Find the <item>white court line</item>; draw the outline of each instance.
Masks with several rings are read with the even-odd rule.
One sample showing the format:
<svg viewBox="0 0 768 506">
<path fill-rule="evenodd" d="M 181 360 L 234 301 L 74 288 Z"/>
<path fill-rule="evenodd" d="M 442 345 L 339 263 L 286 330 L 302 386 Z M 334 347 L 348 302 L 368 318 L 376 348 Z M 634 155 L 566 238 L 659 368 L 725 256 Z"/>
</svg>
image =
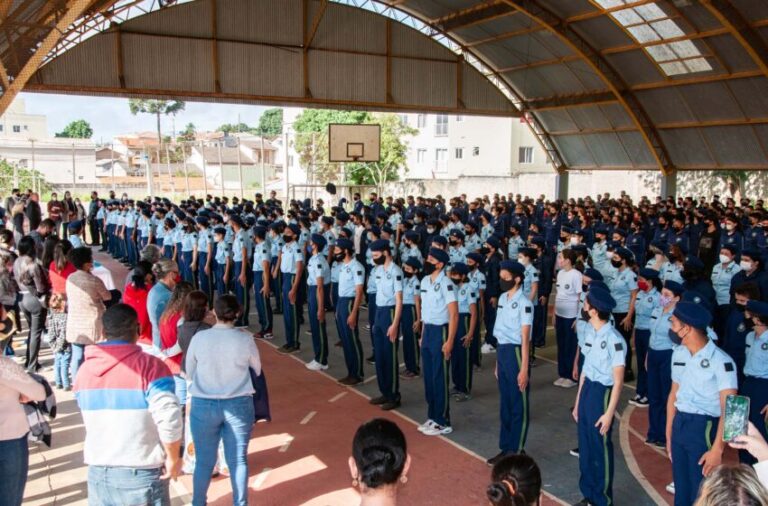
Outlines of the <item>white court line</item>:
<svg viewBox="0 0 768 506">
<path fill-rule="evenodd" d="M 669 501 L 662 496 L 658 492 L 643 474 L 641 469 L 631 449 L 629 438 L 629 434 L 632 429 L 630 426 L 630 418 L 636 406 L 629 405 L 624 411 L 621 418 L 620 427 L 620 446 L 630 473 L 638 482 L 645 491 L 656 504 L 669 504 Z"/>
<path fill-rule="evenodd" d="M 266 479 L 269 473 L 273 469 L 269 468 L 264 468 L 261 473 L 260 473 L 255 477 L 250 486 L 251 489 L 259 489 Z"/>
<path fill-rule="evenodd" d="M 191 504 L 192 500 L 192 497 L 189 492 L 180 480 L 170 480 L 171 488 L 172 486 L 175 493 L 182 502 L 184 504 Z"/>
<path fill-rule="evenodd" d="M 332 403 L 347 395 L 347 391 L 343 391 L 331 398 L 331 399 L 327 402 Z"/>
<path fill-rule="evenodd" d="M 301 420 L 300 424 L 302 425 L 306 425 L 317 413 L 316 411 L 311 411 Z"/>
<path fill-rule="evenodd" d="M 292 439 L 290 439 L 284 443 L 279 449 L 278 451 L 283 453 L 287 451 L 290 446 L 292 442 Z"/>
</svg>

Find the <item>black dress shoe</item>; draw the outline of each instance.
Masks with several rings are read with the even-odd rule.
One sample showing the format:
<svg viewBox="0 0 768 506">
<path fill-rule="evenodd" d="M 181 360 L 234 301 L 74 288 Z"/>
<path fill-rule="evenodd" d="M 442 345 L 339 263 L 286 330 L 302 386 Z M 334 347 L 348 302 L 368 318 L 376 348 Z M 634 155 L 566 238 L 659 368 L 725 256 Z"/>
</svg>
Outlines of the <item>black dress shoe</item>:
<svg viewBox="0 0 768 506">
<path fill-rule="evenodd" d="M 376 356 L 372 355 L 366 358 L 366 362 L 370 364 L 374 364 L 375 362 L 375 357 Z"/>
<path fill-rule="evenodd" d="M 382 410 L 387 411 L 398 408 L 401 404 L 399 399 L 394 401 L 389 401 L 385 403 L 380 406 Z"/>
<path fill-rule="evenodd" d="M 500 453 L 499 453 L 495 456 L 491 458 L 487 459 L 486 463 L 490 466 L 492 467 L 506 456 L 510 454 L 510 452 L 501 451 Z"/>
<path fill-rule="evenodd" d="M 373 398 L 369 400 L 369 403 L 373 405 L 380 405 L 384 404 L 388 402 L 387 398 L 383 396 L 378 396 L 380 397 Z"/>
<path fill-rule="evenodd" d="M 574 504 L 573 506 L 593 506 L 593 503 L 586 499 L 582 499 L 582 500 Z"/>
</svg>

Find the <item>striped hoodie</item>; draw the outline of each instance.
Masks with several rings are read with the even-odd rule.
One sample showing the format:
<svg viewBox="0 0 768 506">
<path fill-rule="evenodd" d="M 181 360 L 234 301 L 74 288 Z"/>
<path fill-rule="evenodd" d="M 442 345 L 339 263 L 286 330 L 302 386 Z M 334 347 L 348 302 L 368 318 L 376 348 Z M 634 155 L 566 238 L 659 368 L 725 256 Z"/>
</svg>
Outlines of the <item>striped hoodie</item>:
<svg viewBox="0 0 768 506">
<path fill-rule="evenodd" d="M 162 443 L 172 443 L 180 440 L 182 435 L 182 419 L 178 400 L 174 392 L 174 380 L 168 367 L 159 359 L 143 352 L 139 345 L 118 341 L 112 341 L 86 347 L 85 360 L 78 372 L 74 387 L 76 398 L 82 413 L 86 430 L 84 449 L 85 462 L 89 465 L 137 468 L 158 468 L 164 464 L 165 455 Z"/>
</svg>

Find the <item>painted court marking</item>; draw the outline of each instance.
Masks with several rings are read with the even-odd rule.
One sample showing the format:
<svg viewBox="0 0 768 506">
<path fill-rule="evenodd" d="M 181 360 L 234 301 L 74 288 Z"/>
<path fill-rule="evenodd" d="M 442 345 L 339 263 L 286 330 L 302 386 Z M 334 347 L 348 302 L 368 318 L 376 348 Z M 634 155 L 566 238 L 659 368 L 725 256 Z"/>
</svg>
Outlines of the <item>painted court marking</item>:
<svg viewBox="0 0 768 506">
<path fill-rule="evenodd" d="M 266 479 L 269 473 L 273 469 L 269 468 L 264 468 L 262 472 L 257 475 L 252 482 L 250 488 L 255 489 L 259 489 Z"/>
<path fill-rule="evenodd" d="M 305 425 L 315 416 L 317 412 L 315 411 L 311 411 L 301 420 L 300 424 L 303 425 Z"/>
<path fill-rule="evenodd" d="M 661 496 L 658 492 L 643 474 L 637 461 L 632 451 L 629 438 L 630 430 L 635 430 L 630 428 L 630 418 L 636 406 L 629 405 L 624 411 L 621 418 L 620 427 L 620 446 L 630 473 L 650 497 L 656 504 L 669 504 L 668 500 Z"/>
<path fill-rule="evenodd" d="M 348 393 L 345 391 L 343 391 L 333 397 L 327 402 L 332 403 L 333 403 L 345 396 Z"/>
</svg>

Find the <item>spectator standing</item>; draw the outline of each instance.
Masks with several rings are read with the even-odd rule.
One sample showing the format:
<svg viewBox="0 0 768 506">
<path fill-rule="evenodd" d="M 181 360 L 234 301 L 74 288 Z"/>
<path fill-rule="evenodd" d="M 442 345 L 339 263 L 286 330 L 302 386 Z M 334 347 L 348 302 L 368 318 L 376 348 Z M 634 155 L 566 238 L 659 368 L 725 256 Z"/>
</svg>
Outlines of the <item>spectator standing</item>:
<svg viewBox="0 0 768 506">
<path fill-rule="evenodd" d="M 20 286 L 20 291 L 22 298 L 20 305 L 29 326 L 29 332 L 25 365 L 29 372 L 37 372 L 40 368 L 38 358 L 47 312 L 47 298 L 51 292 L 47 272 L 37 260 L 35 241 L 29 236 L 25 236 L 19 243 L 19 256 L 14 263 L 13 270 L 15 278 Z"/>
<path fill-rule="evenodd" d="M 47 217 L 53 221 L 56 226 L 55 230 L 59 230 L 58 229 L 61 223 L 63 207 L 62 202 L 58 200 L 56 192 L 51 194 L 51 198 L 47 204 Z"/>
<path fill-rule="evenodd" d="M 53 293 L 49 304 L 51 311 L 48 320 L 48 339 L 54 353 L 54 375 L 56 388 L 71 391 L 70 377 L 71 351 L 71 345 L 66 340 L 66 323 L 67 319 L 66 306 L 66 296 L 62 293 Z"/>
<path fill-rule="evenodd" d="M 43 255 L 45 239 L 55 231 L 53 221 L 49 219 L 45 219 L 40 222 L 32 229 L 30 221 L 30 231 L 29 235 L 35 242 L 37 258 L 42 259 Z"/>
<path fill-rule="evenodd" d="M 14 241 L 17 245 L 24 235 L 24 225 L 26 216 L 25 213 L 25 203 L 22 199 L 14 202 L 13 207 L 10 209 L 14 235 Z"/>
<path fill-rule="evenodd" d="M 181 375 L 182 350 L 178 344 L 178 326 L 183 314 L 183 307 L 186 296 L 195 289 L 191 283 L 183 281 L 175 286 L 170 299 L 160 318 L 159 325 L 161 337 L 162 351 L 168 357 L 166 362 L 174 376 L 176 384 L 176 394 L 182 406 L 186 404 L 187 391 L 186 381 Z"/>
<path fill-rule="evenodd" d="M 39 195 L 36 193 L 31 193 L 25 208 L 25 213 L 29 222 L 29 230 L 37 229 L 41 222 L 42 218 L 42 213 L 41 208 L 39 202 Z"/>
<path fill-rule="evenodd" d="M 131 271 L 123 296 L 123 302 L 133 308 L 137 313 L 140 328 L 139 335 L 139 341 L 145 344 L 151 345 L 152 341 L 152 329 L 148 314 L 147 301 L 149 292 L 154 284 L 154 277 L 151 271 L 151 266 L 142 265 L 140 264 Z"/>
<path fill-rule="evenodd" d="M 87 225 L 88 223 L 91 239 L 91 246 L 101 246 L 100 235 L 100 229 L 97 216 L 99 208 L 99 200 L 97 191 L 90 192 L 91 193 L 87 217 Z"/>
<path fill-rule="evenodd" d="M 76 272 L 76 268 L 69 260 L 68 255 L 72 248 L 71 243 L 67 240 L 62 240 L 57 242 L 54 248 L 52 261 L 49 264 L 49 278 L 51 282 L 52 293 L 66 294 L 66 281 L 70 275 Z"/>
<path fill-rule="evenodd" d="M 171 373 L 159 359 L 143 352 L 136 343 L 138 338 L 138 320 L 135 310 L 124 304 L 117 304 L 103 314 L 103 325 L 106 342 L 88 347 L 87 356 L 75 383 L 76 398 L 82 412 L 86 433 L 83 458 L 88 465 L 88 495 L 90 503 L 105 506 L 136 504 L 156 506 L 170 505 L 169 478 L 176 480 L 181 465 L 180 446 L 182 431 L 182 419 Z"/>
<path fill-rule="evenodd" d="M 181 280 L 179 268 L 175 261 L 168 259 L 162 259 L 153 265 L 152 272 L 155 276 L 156 282 L 149 292 L 147 300 L 147 307 L 149 319 L 152 326 L 152 340 L 153 344 L 158 350 L 162 349 L 162 343 L 160 329 L 160 319 L 171 297 L 173 291 L 177 283 Z"/>
<path fill-rule="evenodd" d="M 190 428 L 195 444 L 196 462 L 193 480 L 193 505 L 200 506 L 205 504 L 212 473 L 216 463 L 219 440 L 223 440 L 225 459 L 230 471 L 234 505 L 243 506 L 247 504 L 248 476 L 247 448 L 255 416 L 252 396 L 255 392 L 251 380 L 250 369 L 258 376 L 261 372 L 259 352 L 250 333 L 235 328 L 234 324 L 241 308 L 233 295 L 223 295 L 215 301 L 214 306 L 217 322 L 211 329 L 197 333 L 189 346 L 186 357 L 186 372 L 191 384 Z"/>
<path fill-rule="evenodd" d="M 28 473 L 29 454 L 27 436 L 29 425 L 21 402 L 44 400 L 46 396 L 44 387 L 25 373 L 24 369 L 10 358 L 0 356 L 0 468 L 4 471 L 0 481 L 0 497 L 5 506 L 21 506 Z"/>
<path fill-rule="evenodd" d="M 62 211 L 62 233 L 61 238 L 68 238 L 68 224 L 76 219 L 76 213 L 77 211 L 73 200 L 69 191 L 64 192 L 64 198 L 62 201 L 63 210 Z"/>
</svg>

